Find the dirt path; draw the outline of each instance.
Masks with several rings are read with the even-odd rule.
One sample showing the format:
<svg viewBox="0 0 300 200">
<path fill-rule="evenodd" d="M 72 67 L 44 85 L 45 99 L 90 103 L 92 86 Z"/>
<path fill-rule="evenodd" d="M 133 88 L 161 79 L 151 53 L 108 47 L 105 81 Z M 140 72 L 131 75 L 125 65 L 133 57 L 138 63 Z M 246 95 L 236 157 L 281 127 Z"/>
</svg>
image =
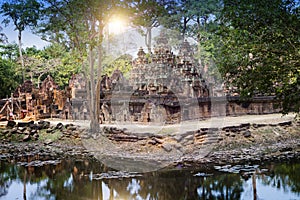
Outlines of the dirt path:
<svg viewBox="0 0 300 200">
<path fill-rule="evenodd" d="M 277 124 L 283 122 L 289 121 L 293 121 L 296 115 L 291 114 L 283 116 L 282 114 L 269 114 L 267 115 L 248 115 L 233 117 L 230 116 L 218 117 L 197 121 L 196 120 L 190 121 L 185 121 L 179 124 L 169 125 L 161 123 L 161 124 L 150 123 L 148 124 L 144 124 L 117 122 L 114 124 L 101 124 L 100 126 L 112 127 L 116 127 L 119 129 L 125 129 L 129 132 L 134 133 L 176 133 L 181 132 L 179 133 L 196 130 L 200 128 L 222 128 L 226 126 L 237 126 L 241 124 L 248 123 L 253 124 L 257 123 L 262 124 Z M 68 124 L 73 123 L 71 124 L 77 125 L 83 128 L 89 128 L 90 121 L 86 120 L 85 121 L 79 120 L 74 121 L 72 120 L 50 119 L 46 119 L 52 123 L 50 124 L 55 124 L 59 123 Z"/>
</svg>

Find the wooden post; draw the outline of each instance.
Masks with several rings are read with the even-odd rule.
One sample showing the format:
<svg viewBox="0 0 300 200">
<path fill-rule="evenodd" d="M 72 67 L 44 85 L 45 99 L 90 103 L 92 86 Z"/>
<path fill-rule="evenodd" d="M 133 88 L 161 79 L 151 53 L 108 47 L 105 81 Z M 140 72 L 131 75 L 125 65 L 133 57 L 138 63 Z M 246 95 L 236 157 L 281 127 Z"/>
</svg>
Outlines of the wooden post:
<svg viewBox="0 0 300 200">
<path fill-rule="evenodd" d="M 11 93 L 11 109 L 12 115 L 14 110 L 13 101 L 13 93 Z"/>
</svg>

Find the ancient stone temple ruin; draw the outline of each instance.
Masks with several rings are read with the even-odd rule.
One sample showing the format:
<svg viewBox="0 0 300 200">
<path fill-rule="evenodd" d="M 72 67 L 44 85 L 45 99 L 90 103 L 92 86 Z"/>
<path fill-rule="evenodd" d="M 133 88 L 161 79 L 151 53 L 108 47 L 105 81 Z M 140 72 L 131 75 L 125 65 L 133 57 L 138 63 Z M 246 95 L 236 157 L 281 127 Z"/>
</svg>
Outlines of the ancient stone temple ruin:
<svg viewBox="0 0 300 200">
<path fill-rule="evenodd" d="M 116 70 L 111 77 L 103 75 L 101 80 L 100 103 L 101 112 L 99 118 L 101 123 L 137 123 L 171 124 L 178 123 L 185 120 L 197 120 L 216 116 L 252 114 L 265 114 L 279 111 L 274 108 L 274 101 L 273 97 L 258 97 L 249 102 L 240 101 L 238 96 L 227 96 L 218 94 L 212 89 L 211 84 L 207 83 L 200 72 L 201 68 L 194 58 L 193 50 L 191 46 L 187 41 L 183 41 L 177 55 L 173 53 L 166 37 L 161 34 L 152 53 L 146 54 L 141 47 L 137 54 L 137 58 L 133 60 L 130 78 L 126 79 L 120 71 Z M 70 88 L 72 88 L 72 99 L 73 119 L 88 119 L 89 108 L 88 108 L 86 91 L 84 78 L 77 75 L 70 80 Z"/>
<path fill-rule="evenodd" d="M 195 97 L 200 98 L 209 96 L 209 91 L 208 87 L 200 72 L 200 68 L 195 65 L 192 48 L 188 42 L 184 41 L 181 46 L 178 56 L 176 56 L 172 53 L 171 48 L 168 44 L 165 37 L 158 38 L 158 45 L 154 49 L 154 53 L 148 58 L 142 48 L 139 49 L 138 58 L 134 60 L 133 67 L 131 74 L 131 84 L 133 85 L 134 89 L 148 91 L 149 95 L 163 94 L 172 89 L 179 93 L 175 94 L 191 98 Z"/>
<path fill-rule="evenodd" d="M 130 85 L 132 85 L 134 93 L 131 95 L 130 111 L 129 115 L 134 117 L 131 121 L 150 122 L 154 122 L 177 123 L 181 121 L 181 108 L 180 104 L 184 103 L 192 103 L 193 101 L 188 102 L 191 99 L 198 103 L 197 98 L 204 98 L 209 96 L 209 89 L 200 72 L 200 68 L 194 63 L 193 51 L 190 45 L 187 41 L 184 41 L 181 46 L 177 56 L 173 53 L 171 48 L 168 44 L 167 38 L 163 34 L 158 38 L 157 45 L 154 49 L 154 52 L 148 57 L 141 47 L 139 50 L 137 58 L 133 62 L 133 68 L 131 72 Z M 143 102 L 146 98 L 147 102 Z"/>
<path fill-rule="evenodd" d="M 172 51 L 172 49 L 168 44 L 167 38 L 161 33 L 153 52 L 147 55 L 141 47 L 138 51 L 137 56 L 133 61 L 129 79 L 127 80 L 119 70 L 114 71 L 111 76 L 103 75 L 100 84 L 100 104 L 99 123 L 132 123 L 155 124 L 170 124 L 179 123 L 186 120 L 197 120 L 217 116 L 235 116 L 247 114 L 266 114 L 280 111 L 274 105 L 277 103 L 273 97 L 255 97 L 248 101 L 241 101 L 239 97 L 228 94 L 224 95 L 221 90 L 218 95 L 210 84 L 205 81 L 201 73 L 201 68 L 194 58 L 193 50 L 191 46 L 187 41 L 183 41 L 176 56 Z M 86 79 L 83 75 L 77 74 L 70 77 L 69 86 L 63 90 L 59 90 L 57 85 L 49 75 L 38 88 L 33 87 L 32 81 L 25 81 L 24 84 L 17 88 L 11 100 L 4 100 L 0 101 L 0 116 L 8 118 L 12 112 L 12 117 L 21 118 L 25 117 L 36 119 L 54 117 L 77 120 L 89 120 L 89 98 L 87 94 L 87 88 Z"/>
<path fill-rule="evenodd" d="M 137 58 L 133 60 L 132 67 L 129 80 L 125 79 L 120 71 L 116 70 L 111 77 L 104 75 L 102 76 L 100 93 L 101 101 L 100 105 L 101 111 L 99 118 L 102 123 L 117 121 L 122 122 L 161 123 L 177 123 L 183 120 L 191 118 L 194 113 L 199 113 L 198 116 L 202 114 L 197 111 L 187 111 L 193 107 L 199 109 L 198 99 L 203 98 L 208 98 L 210 93 L 208 85 L 202 77 L 199 66 L 195 62 L 192 48 L 188 42 L 184 41 L 180 47 L 178 55 L 174 54 L 165 36 L 161 34 L 154 49 L 154 52 L 148 55 L 140 48 L 137 54 Z M 73 76 L 70 81 L 70 88 L 72 88 L 72 93 L 73 119 L 88 119 L 89 108 L 87 106 L 85 85 L 82 77 L 77 76 Z"/>
<path fill-rule="evenodd" d="M 63 90 L 59 90 L 58 85 L 54 82 L 53 77 L 47 76 L 44 80 L 39 88 L 36 88 L 32 82 L 28 80 L 18 87 L 16 89 L 11 98 L 0 102 L 2 104 L 0 112 L 1 118 L 22 119 L 32 120 L 48 118 L 70 118 L 71 113 L 72 111 L 70 102 L 70 98 L 71 98 L 69 89 Z"/>
</svg>

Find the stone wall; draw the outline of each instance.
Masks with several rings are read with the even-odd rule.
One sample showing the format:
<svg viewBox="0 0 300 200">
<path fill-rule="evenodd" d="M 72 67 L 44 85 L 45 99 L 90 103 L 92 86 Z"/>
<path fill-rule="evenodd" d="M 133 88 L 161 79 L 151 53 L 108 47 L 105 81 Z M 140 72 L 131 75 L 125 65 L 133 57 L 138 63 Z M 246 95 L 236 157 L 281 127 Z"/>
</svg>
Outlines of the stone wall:
<svg viewBox="0 0 300 200">
<path fill-rule="evenodd" d="M 136 97 L 128 101 L 119 96 L 118 101 L 110 104 L 112 112 L 112 119 L 121 122 L 136 122 L 144 124 L 155 124 L 159 123 L 174 124 L 189 120 L 200 120 L 213 117 L 226 116 L 257 115 L 276 113 L 281 112 L 277 102 L 274 97 L 264 96 L 266 97 L 256 97 L 247 101 L 243 101 L 238 97 L 222 97 L 200 98 L 175 99 L 171 102 L 165 101 L 164 97 L 158 96 L 142 96 L 138 98 Z"/>
<path fill-rule="evenodd" d="M 194 58 L 193 48 L 187 41 L 183 41 L 177 55 L 173 53 L 166 37 L 162 33 L 158 38 L 158 42 L 148 56 L 141 47 L 137 54 L 137 58 L 133 60 L 129 79 L 127 80 L 118 69 L 111 76 L 103 75 L 100 85 L 100 123 L 107 123 L 116 122 L 120 123 L 127 122 L 149 124 L 157 124 L 161 123 L 172 124 L 187 120 L 198 120 L 220 116 L 235 116 L 251 114 L 265 114 L 277 112 L 281 110 L 275 107 L 276 102 L 274 97 L 256 97 L 247 101 L 243 101 L 237 96 L 224 96 L 224 91 L 222 86 L 214 87 L 203 78 L 201 66 Z M 72 93 L 73 119 L 89 119 L 89 112 L 87 96 L 84 78 L 75 74 L 70 81 L 70 88 L 72 88 Z"/>
<path fill-rule="evenodd" d="M 277 102 L 273 96 L 256 97 L 247 101 L 243 101 L 237 96 L 235 97 L 223 97 L 201 98 L 198 99 L 199 104 L 196 104 L 194 100 L 188 105 L 180 109 L 181 115 L 181 119 L 182 121 L 186 120 L 205 119 L 212 117 L 227 116 L 255 115 L 269 114 L 273 113 L 277 113 L 281 111 L 278 101 Z"/>
</svg>

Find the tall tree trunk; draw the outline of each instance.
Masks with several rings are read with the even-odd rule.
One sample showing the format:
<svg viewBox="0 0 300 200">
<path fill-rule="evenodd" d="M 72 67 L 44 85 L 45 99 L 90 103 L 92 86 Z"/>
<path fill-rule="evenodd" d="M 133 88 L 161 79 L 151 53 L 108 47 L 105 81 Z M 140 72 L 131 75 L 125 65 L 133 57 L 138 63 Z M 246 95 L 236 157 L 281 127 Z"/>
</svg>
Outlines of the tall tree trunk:
<svg viewBox="0 0 300 200">
<path fill-rule="evenodd" d="M 152 27 L 147 27 L 146 30 L 145 39 L 145 43 L 147 47 L 149 55 L 150 54 L 151 54 L 152 36 Z"/>
<path fill-rule="evenodd" d="M 197 29 L 200 30 L 201 28 L 201 24 L 200 17 L 197 17 Z M 200 31 L 198 31 L 197 36 L 198 44 L 202 43 L 201 42 L 201 36 Z"/>
<path fill-rule="evenodd" d="M 98 133 L 99 129 L 98 117 L 96 115 L 96 110 L 95 85 L 95 79 L 94 72 L 95 74 L 94 67 L 94 62 L 95 60 L 93 52 L 93 47 L 91 46 L 89 46 L 89 51 L 88 49 L 89 56 L 90 74 L 90 88 L 89 86 L 90 94 L 90 130 L 92 134 Z"/>
<path fill-rule="evenodd" d="M 20 31 L 18 31 L 18 41 L 19 51 L 21 64 L 22 70 L 22 78 L 24 83 L 25 79 L 25 69 L 24 60 L 22 52 L 22 45 L 21 41 L 22 37 L 22 32 Z"/>
<path fill-rule="evenodd" d="M 186 32 L 187 26 L 188 21 L 186 17 L 185 16 L 183 22 L 182 35 L 182 39 L 184 42 Z"/>
<path fill-rule="evenodd" d="M 101 71 L 102 59 L 101 61 L 102 57 L 102 47 L 100 44 L 98 47 L 98 62 L 97 77 L 96 94 L 96 115 L 98 123 L 100 122 L 100 117 L 99 119 L 100 113 L 100 105 L 101 101 L 100 97 L 101 91 L 101 77 L 102 69 Z"/>
<path fill-rule="evenodd" d="M 188 26 L 188 21 L 189 23 L 190 19 L 189 17 L 184 17 L 182 27 L 183 25 L 182 30 L 182 34 L 181 32 L 182 36 L 182 40 L 184 41 L 186 37 L 187 30 Z"/>
<path fill-rule="evenodd" d="M 98 61 L 97 74 L 97 78 L 96 95 L 96 112 L 98 124 L 100 122 L 99 118 L 100 114 L 100 104 L 101 98 L 100 100 L 101 88 L 101 83 L 102 67 L 102 63 L 103 51 L 102 47 L 103 35 L 103 28 L 104 28 L 102 24 L 100 22 L 99 27 L 99 37 L 98 54 Z"/>
</svg>

